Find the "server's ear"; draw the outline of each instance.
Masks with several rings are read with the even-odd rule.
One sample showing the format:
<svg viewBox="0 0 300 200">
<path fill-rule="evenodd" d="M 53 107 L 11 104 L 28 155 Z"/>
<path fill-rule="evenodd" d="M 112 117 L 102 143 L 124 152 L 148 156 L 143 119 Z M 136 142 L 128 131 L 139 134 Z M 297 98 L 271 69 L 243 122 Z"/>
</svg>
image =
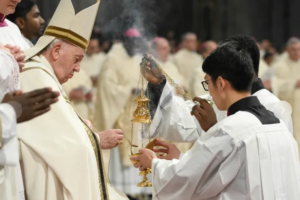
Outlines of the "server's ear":
<svg viewBox="0 0 300 200">
<path fill-rule="evenodd" d="M 217 88 L 222 92 L 224 91 L 226 86 L 227 86 L 227 83 L 223 77 L 219 76 L 216 81 Z"/>
</svg>

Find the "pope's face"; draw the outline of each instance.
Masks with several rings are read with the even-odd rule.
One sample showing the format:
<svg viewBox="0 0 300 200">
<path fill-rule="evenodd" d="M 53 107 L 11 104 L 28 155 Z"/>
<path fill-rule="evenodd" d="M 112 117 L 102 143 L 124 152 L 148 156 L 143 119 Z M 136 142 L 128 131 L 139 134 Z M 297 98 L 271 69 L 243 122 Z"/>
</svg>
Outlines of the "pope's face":
<svg viewBox="0 0 300 200">
<path fill-rule="evenodd" d="M 17 4 L 21 2 L 21 0 L 0 0 L 0 13 L 5 14 L 3 15 L 8 15 L 14 13 L 15 11 L 15 7 L 16 9 Z"/>
<path fill-rule="evenodd" d="M 68 79 L 69 79 L 73 77 L 75 72 L 79 72 L 80 70 L 80 65 L 85 53 L 82 49 L 73 45 L 65 43 L 63 43 L 57 54 L 57 58 L 54 64 L 53 68 L 56 76 L 61 84 L 62 84 L 68 81 Z"/>
</svg>

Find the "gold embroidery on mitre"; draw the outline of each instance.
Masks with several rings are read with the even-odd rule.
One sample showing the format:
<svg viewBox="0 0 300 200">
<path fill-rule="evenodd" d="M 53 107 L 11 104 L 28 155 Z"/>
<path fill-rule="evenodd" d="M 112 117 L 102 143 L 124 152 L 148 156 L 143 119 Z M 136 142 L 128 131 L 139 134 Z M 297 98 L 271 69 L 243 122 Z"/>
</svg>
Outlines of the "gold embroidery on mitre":
<svg viewBox="0 0 300 200">
<path fill-rule="evenodd" d="M 73 44 L 83 49 L 84 50 L 86 50 L 88 46 L 88 41 L 84 38 L 76 33 L 70 30 L 54 26 L 48 26 L 44 34 L 46 36 L 51 36 L 68 41 Z"/>
</svg>

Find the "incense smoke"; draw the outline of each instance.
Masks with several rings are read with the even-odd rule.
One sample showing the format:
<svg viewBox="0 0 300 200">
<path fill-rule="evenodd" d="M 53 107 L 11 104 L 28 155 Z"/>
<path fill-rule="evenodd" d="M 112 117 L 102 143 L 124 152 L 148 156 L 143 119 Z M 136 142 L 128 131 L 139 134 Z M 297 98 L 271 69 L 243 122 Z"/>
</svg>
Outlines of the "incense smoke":
<svg viewBox="0 0 300 200">
<path fill-rule="evenodd" d="M 142 34 L 144 40 L 149 41 L 154 38 L 157 34 L 157 23 L 163 20 L 168 11 L 169 3 L 164 1 L 154 0 L 102 0 L 100 8 L 100 15 L 102 19 L 103 29 L 104 34 L 109 35 L 114 39 L 119 39 L 126 30 L 130 28 L 135 28 L 139 30 Z M 114 14 L 118 13 L 117 16 Z"/>
</svg>

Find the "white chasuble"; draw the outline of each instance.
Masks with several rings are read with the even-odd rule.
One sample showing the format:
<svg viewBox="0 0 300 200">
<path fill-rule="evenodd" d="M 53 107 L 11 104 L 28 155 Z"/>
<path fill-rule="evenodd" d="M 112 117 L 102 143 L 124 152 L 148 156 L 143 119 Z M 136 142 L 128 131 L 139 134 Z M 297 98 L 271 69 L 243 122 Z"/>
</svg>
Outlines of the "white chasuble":
<svg viewBox="0 0 300 200">
<path fill-rule="evenodd" d="M 124 195 L 115 190 L 107 181 L 106 175 L 103 165 L 103 160 L 98 135 L 91 132 L 87 126 L 85 126 L 70 104 L 66 100 L 65 94 L 52 69 L 46 58 L 41 55 L 33 57 L 26 65 L 21 75 L 22 80 L 21 87 L 24 92 L 45 87 L 50 87 L 55 91 L 60 91 L 59 101 L 55 104 L 51 106 L 51 111 L 43 115 L 28 122 L 18 125 L 18 132 L 21 145 L 22 163 L 23 172 L 27 198 L 31 200 L 104 200 L 108 199 L 112 200 L 127 199 Z"/>
</svg>

